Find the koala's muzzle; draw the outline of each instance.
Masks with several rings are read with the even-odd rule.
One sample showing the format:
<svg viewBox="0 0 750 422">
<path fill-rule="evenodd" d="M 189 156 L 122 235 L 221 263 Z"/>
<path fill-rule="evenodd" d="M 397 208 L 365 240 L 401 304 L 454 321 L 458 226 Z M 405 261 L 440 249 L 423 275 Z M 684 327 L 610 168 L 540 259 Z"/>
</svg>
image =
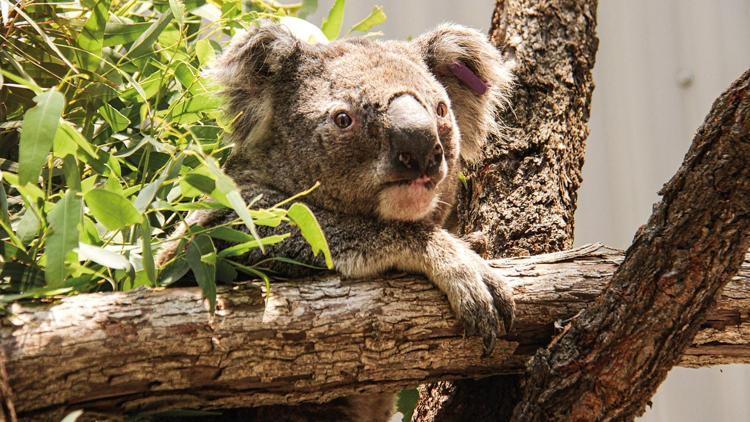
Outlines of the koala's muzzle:
<svg viewBox="0 0 750 422">
<path fill-rule="evenodd" d="M 389 123 L 387 134 L 391 147 L 391 180 L 396 181 L 408 181 L 426 176 L 431 178 L 438 175 L 443 159 L 443 147 L 439 141 L 434 117 L 411 94 L 403 94 L 391 100 L 387 112 Z"/>
</svg>

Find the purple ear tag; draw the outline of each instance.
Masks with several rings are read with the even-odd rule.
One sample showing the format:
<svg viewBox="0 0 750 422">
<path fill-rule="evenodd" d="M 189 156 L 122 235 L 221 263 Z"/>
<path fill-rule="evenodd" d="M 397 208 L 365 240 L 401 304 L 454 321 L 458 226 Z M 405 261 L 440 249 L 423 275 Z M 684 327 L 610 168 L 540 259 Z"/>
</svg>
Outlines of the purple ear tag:
<svg viewBox="0 0 750 422">
<path fill-rule="evenodd" d="M 461 61 L 454 61 L 447 66 L 451 72 L 477 95 L 483 95 L 488 89 L 488 85 L 477 75 Z"/>
</svg>

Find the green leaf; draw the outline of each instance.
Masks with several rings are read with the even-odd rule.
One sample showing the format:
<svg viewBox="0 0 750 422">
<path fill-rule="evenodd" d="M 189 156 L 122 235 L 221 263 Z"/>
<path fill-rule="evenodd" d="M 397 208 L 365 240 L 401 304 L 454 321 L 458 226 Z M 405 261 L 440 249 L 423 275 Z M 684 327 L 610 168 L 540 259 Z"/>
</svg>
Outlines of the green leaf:
<svg viewBox="0 0 750 422">
<path fill-rule="evenodd" d="M 157 276 L 153 252 L 151 246 L 151 228 L 148 216 L 144 214 L 143 218 L 143 222 L 140 226 L 141 248 L 142 262 L 147 278 L 151 285 L 155 287 L 158 279 Z"/>
<path fill-rule="evenodd" d="M 98 112 L 104 119 L 114 132 L 118 132 L 123 130 L 127 128 L 132 123 L 129 119 L 119 111 L 107 103 L 105 103 L 99 108 Z"/>
<path fill-rule="evenodd" d="M 212 314 L 214 312 L 216 303 L 216 250 L 210 237 L 205 235 L 199 235 L 187 245 L 186 258 L 198 284 L 201 288 L 204 296 L 209 302 L 209 309 Z"/>
<path fill-rule="evenodd" d="M 325 258 L 326 265 L 329 269 L 333 269 L 333 263 L 329 247 L 323 232 L 316 218 L 310 209 L 302 203 L 296 202 L 287 210 L 287 215 L 299 228 L 302 235 L 310 246 L 315 256 L 322 252 Z"/>
<path fill-rule="evenodd" d="M 220 9 L 215 5 L 211 3 L 206 3 L 189 11 L 190 13 L 195 15 L 210 22 L 214 22 L 218 21 L 221 17 L 222 13 Z"/>
<path fill-rule="evenodd" d="M 66 98 L 60 93 L 53 89 L 38 95 L 33 100 L 38 104 L 28 110 L 24 116 L 19 148 L 19 183 L 23 185 L 29 183 L 36 184 L 39 175 L 46 162 L 48 153 L 50 152 L 64 106 Z"/>
<path fill-rule="evenodd" d="M 139 193 L 134 202 L 135 208 L 140 212 L 144 212 L 152 202 L 162 184 L 164 183 L 169 173 L 163 172 L 157 179 L 149 183 L 142 188 Z"/>
<path fill-rule="evenodd" d="M 318 6 L 318 0 L 303 0 L 302 6 L 299 10 L 297 14 L 298 18 L 305 18 L 313 13 L 317 10 Z"/>
<path fill-rule="evenodd" d="M 230 263 L 222 259 L 217 261 L 217 271 L 216 276 L 218 280 L 225 283 L 229 283 L 235 281 L 237 278 L 238 274 L 234 267 Z"/>
<path fill-rule="evenodd" d="M 184 179 L 186 183 L 200 191 L 206 194 L 210 194 L 216 187 L 216 183 L 210 177 L 195 173 L 191 173 L 184 176 Z"/>
<path fill-rule="evenodd" d="M 79 236 L 79 242 L 91 244 L 96 244 L 101 243 L 101 240 L 95 224 L 91 218 L 85 215 L 84 216 L 82 229 Z"/>
<path fill-rule="evenodd" d="M 113 22 L 109 22 L 106 26 L 104 34 L 103 43 L 104 47 L 127 44 L 132 42 L 139 38 L 152 24 L 149 22 L 127 23 Z"/>
<path fill-rule="evenodd" d="M 139 212 L 130 201 L 120 194 L 103 188 L 97 188 L 89 191 L 84 195 L 85 201 L 92 215 L 109 230 L 118 230 L 127 226 L 140 222 L 142 218 Z"/>
<path fill-rule="evenodd" d="M 34 30 L 39 34 L 50 49 L 55 52 L 57 56 L 66 64 L 71 71 L 76 74 L 80 73 L 62 53 L 54 42 L 30 16 L 24 12 L 23 8 L 15 4 L 17 2 L 10 2 L 10 6 L 13 7 L 16 12 L 25 19 Z"/>
<path fill-rule="evenodd" d="M 266 226 L 271 227 L 277 227 L 285 219 L 286 215 L 286 211 L 282 209 L 262 209 L 260 210 L 251 210 L 250 212 L 256 225 Z"/>
<path fill-rule="evenodd" d="M 63 160 L 63 168 L 65 176 L 66 183 L 69 188 L 77 192 L 81 192 L 81 182 L 78 164 L 74 156 L 70 155 L 66 155 Z"/>
<path fill-rule="evenodd" d="M 180 258 L 163 267 L 159 274 L 159 285 L 163 286 L 167 286 L 180 280 L 190 271 L 190 267 L 184 258 Z"/>
<path fill-rule="evenodd" d="M 145 31 L 135 40 L 125 56 L 132 59 L 138 58 L 152 49 L 158 37 L 171 21 L 174 18 L 170 9 L 162 13 L 158 20 L 154 21 L 149 28 Z"/>
<path fill-rule="evenodd" d="M 0 182 L 0 219 L 6 226 L 10 226 L 10 220 L 8 210 L 8 204 L 6 192 L 4 186 L 4 184 Z M 0 181 L 2 178 L 2 172 L 0 172 Z"/>
<path fill-rule="evenodd" d="M 131 265 L 128 259 L 124 256 L 118 253 L 99 247 L 82 243 L 78 243 L 78 258 L 80 262 L 89 260 L 105 267 L 117 270 L 127 270 L 131 268 Z"/>
<path fill-rule="evenodd" d="M 336 0 L 329 12 L 328 17 L 323 22 L 321 28 L 322 31 L 329 40 L 335 40 L 340 34 L 344 17 L 344 12 L 345 0 Z"/>
<path fill-rule="evenodd" d="M 195 47 L 195 51 L 201 67 L 204 67 L 211 63 L 215 56 L 215 52 L 209 40 L 204 38 L 196 42 Z"/>
<path fill-rule="evenodd" d="M 76 149 L 79 148 L 88 155 L 87 159 L 97 159 L 97 152 L 94 148 L 76 129 L 71 123 L 64 120 L 61 120 L 55 135 L 53 143 L 53 150 L 56 156 L 61 158 L 69 154 L 76 155 Z"/>
<path fill-rule="evenodd" d="M 269 236 L 261 239 L 260 242 L 254 239 L 243 243 L 226 248 L 219 252 L 218 255 L 221 258 L 233 257 L 243 255 L 249 252 L 250 250 L 259 248 L 262 245 L 267 246 L 279 243 L 288 238 L 291 234 L 287 233 L 286 234 Z"/>
<path fill-rule="evenodd" d="M 221 99 L 214 93 L 206 93 L 190 96 L 186 96 L 172 106 L 172 120 L 181 123 L 184 121 L 183 116 L 194 113 L 212 111 L 218 109 L 221 105 Z"/>
<path fill-rule="evenodd" d="M 50 229 L 44 254 L 46 258 L 47 265 L 45 269 L 45 277 L 48 287 L 61 287 L 66 277 L 65 259 L 78 245 L 78 227 L 81 220 L 81 202 L 74 191 L 69 189 L 64 196 L 51 210 L 47 217 Z"/>
<path fill-rule="evenodd" d="M 175 76 L 182 86 L 186 89 L 192 88 L 198 76 L 198 72 L 193 70 L 192 66 L 184 62 L 179 62 L 174 68 Z"/>
<path fill-rule="evenodd" d="M 375 5 L 369 15 L 355 24 L 349 32 L 357 31 L 358 32 L 367 32 L 372 28 L 385 22 L 387 18 L 383 10 L 383 6 Z"/>
<path fill-rule="evenodd" d="M 169 0 L 169 5 L 173 15 L 178 24 L 180 28 L 184 26 L 185 12 L 185 4 L 180 0 Z"/>
<path fill-rule="evenodd" d="M 33 211 L 26 209 L 23 213 L 16 226 L 16 233 L 21 242 L 28 244 L 37 236 L 41 228 L 41 223 Z"/>
<path fill-rule="evenodd" d="M 79 62 L 83 68 L 92 72 L 96 71 L 99 63 L 103 44 L 103 40 L 107 21 L 109 16 L 108 12 L 110 5 L 110 0 L 98 0 L 95 4 L 90 15 L 77 39 L 78 47 L 85 51 L 78 52 Z"/>
<path fill-rule="evenodd" d="M 204 233 L 215 239 L 218 239 L 234 243 L 246 242 L 254 240 L 252 236 L 242 231 L 223 226 L 220 226 L 209 229 Z"/>
<path fill-rule="evenodd" d="M 181 154 L 172 160 L 167 170 L 162 172 L 158 178 L 145 186 L 139 193 L 134 202 L 136 209 L 140 212 L 144 212 L 149 207 L 159 190 L 166 180 L 175 177 L 181 166 L 184 160 L 185 155 Z"/>
<path fill-rule="evenodd" d="M 35 210 L 37 210 L 36 205 L 42 201 L 45 195 L 44 191 L 40 187 L 35 184 L 20 184 L 19 176 L 11 173 L 3 173 L 3 178 L 10 184 L 17 189 L 26 202 L 26 205 L 31 207 Z"/>
<path fill-rule="evenodd" d="M 234 181 L 225 174 L 211 157 L 207 157 L 205 161 L 206 166 L 216 179 L 216 190 L 211 194 L 218 201 L 226 200 L 230 206 L 238 215 L 255 239 L 259 239 L 255 225 L 244 201 Z M 214 196 L 217 191 L 224 197 Z M 261 251 L 265 251 L 261 242 L 260 247 Z"/>
</svg>

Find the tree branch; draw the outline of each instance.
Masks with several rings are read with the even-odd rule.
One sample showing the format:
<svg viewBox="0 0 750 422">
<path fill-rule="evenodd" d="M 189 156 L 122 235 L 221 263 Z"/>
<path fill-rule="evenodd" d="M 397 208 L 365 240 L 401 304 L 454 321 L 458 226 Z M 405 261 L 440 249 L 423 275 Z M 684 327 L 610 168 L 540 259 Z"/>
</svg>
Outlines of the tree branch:
<svg viewBox="0 0 750 422">
<path fill-rule="evenodd" d="M 638 231 L 624 261 L 601 297 L 570 324 L 549 349 L 540 351 L 531 362 L 522 400 L 512 417 L 518 421 L 574 420 L 626 420 L 642 414 L 648 401 L 673 365 L 677 363 L 695 336 L 719 292 L 740 267 L 750 242 L 750 69 L 714 102 L 714 106 L 698 132 L 679 171 L 662 189 L 663 200 L 655 208 L 649 222 Z"/>
<path fill-rule="evenodd" d="M 506 59 L 514 62 L 515 85 L 510 107 L 499 116 L 499 121 L 508 128 L 500 137 L 488 139 L 481 162 L 465 171 L 470 188 L 461 190 L 457 206 L 460 232 L 464 234 L 480 231 L 488 237 L 489 257 L 516 256 L 558 251 L 572 246 L 577 193 L 580 183 L 593 87 L 592 70 L 598 45 L 596 30 L 597 0 L 497 0 L 492 19 L 490 37 Z M 475 381 L 440 383 L 420 388 L 420 401 L 415 413 L 416 421 L 489 420 L 508 420 L 520 395 L 519 377 L 499 377 Z"/>
<path fill-rule="evenodd" d="M 388 391 L 425 382 L 523 371 L 530 354 L 547 343 L 555 331 L 554 322 L 571 318 L 597 297 L 623 257 L 621 252 L 595 244 L 570 251 L 524 258 L 493 261 L 493 265 L 513 284 L 518 304 L 518 320 L 513 336 L 500 343 L 491 357 L 483 359 L 480 339 L 464 338 L 442 294 L 421 277 L 396 275 L 376 280 L 341 280 L 335 276 L 274 285 L 266 303 L 257 284 L 221 291 L 216 317 L 210 319 L 198 289 L 137 290 L 125 293 L 78 295 L 48 305 L 13 304 L 0 333 L 10 381 L 17 395 L 16 406 L 21 418 L 53 418 L 75 409 L 114 414 L 173 409 L 212 409 L 327 400 L 360 392 Z M 750 361 L 750 254 L 740 274 L 730 284 L 691 348 L 683 356 L 682 364 L 695 365 Z"/>
</svg>

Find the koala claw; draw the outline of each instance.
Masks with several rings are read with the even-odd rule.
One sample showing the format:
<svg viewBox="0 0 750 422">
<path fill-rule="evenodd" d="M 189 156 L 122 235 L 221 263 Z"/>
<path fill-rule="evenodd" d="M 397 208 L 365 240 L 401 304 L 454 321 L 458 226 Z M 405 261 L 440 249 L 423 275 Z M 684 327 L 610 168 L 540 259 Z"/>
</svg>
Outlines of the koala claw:
<svg viewBox="0 0 750 422">
<path fill-rule="evenodd" d="M 477 257 L 477 261 L 471 265 L 473 271 L 469 271 L 470 277 L 465 278 L 461 283 L 460 296 L 454 308 L 458 318 L 463 324 L 467 335 L 479 335 L 483 338 L 484 356 L 490 355 L 499 336 L 510 331 L 513 322 L 515 307 L 511 291 L 501 278 L 492 273 L 492 269 Z"/>
<path fill-rule="evenodd" d="M 485 277 L 485 283 L 493 296 L 495 308 L 502 318 L 505 334 L 509 334 L 512 329 L 515 315 L 515 303 L 512 295 L 512 291 L 502 279 L 492 273 L 493 269 L 489 268 L 490 275 Z"/>
</svg>

